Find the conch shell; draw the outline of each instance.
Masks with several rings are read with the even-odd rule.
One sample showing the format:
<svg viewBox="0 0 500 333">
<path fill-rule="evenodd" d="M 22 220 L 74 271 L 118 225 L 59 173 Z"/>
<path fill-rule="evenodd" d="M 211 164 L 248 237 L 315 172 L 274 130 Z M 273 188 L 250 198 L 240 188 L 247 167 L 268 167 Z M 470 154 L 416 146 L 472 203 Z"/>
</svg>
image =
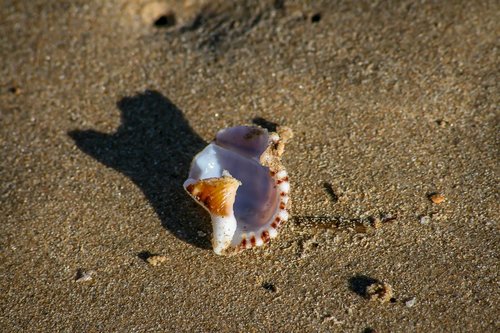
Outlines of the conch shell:
<svg viewBox="0 0 500 333">
<path fill-rule="evenodd" d="M 289 196 L 290 188 L 287 173 L 281 162 L 285 144 L 292 136 L 292 130 L 286 127 L 279 127 L 276 132 L 269 133 L 266 129 L 256 126 L 239 126 L 221 130 L 207 147 L 194 157 L 188 179 L 184 183 L 184 187 L 191 197 L 210 213 L 213 228 L 212 241 L 214 253 L 224 255 L 233 254 L 257 246 L 261 246 L 277 236 L 279 228 L 289 217 L 287 210 L 290 204 Z"/>
</svg>

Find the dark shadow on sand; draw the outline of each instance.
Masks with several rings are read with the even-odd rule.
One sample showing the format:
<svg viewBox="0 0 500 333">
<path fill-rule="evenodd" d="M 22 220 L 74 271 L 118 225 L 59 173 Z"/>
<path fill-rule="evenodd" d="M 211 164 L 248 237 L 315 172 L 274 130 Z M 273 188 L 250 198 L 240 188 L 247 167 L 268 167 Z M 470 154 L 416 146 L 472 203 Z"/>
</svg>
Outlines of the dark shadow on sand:
<svg viewBox="0 0 500 333">
<path fill-rule="evenodd" d="M 91 130 L 76 130 L 68 133 L 81 150 L 103 164 L 116 170 L 127 176 L 141 189 L 159 217 L 163 226 L 178 238 L 201 248 L 211 248 L 207 237 L 199 238 L 197 230 L 208 232 L 210 228 L 209 218 L 184 191 L 182 185 L 188 172 L 192 157 L 207 145 L 190 127 L 182 112 L 167 98 L 158 92 L 148 90 L 143 93 L 122 99 L 116 104 L 121 111 L 121 125 L 113 134 L 102 133 Z"/>
<path fill-rule="evenodd" d="M 378 280 L 368 276 L 364 275 L 358 275 L 351 277 L 349 280 L 349 289 L 358 295 L 364 298 L 368 298 L 369 296 L 367 292 L 367 288 L 371 285 L 375 283 L 379 283 L 379 281 Z"/>
</svg>

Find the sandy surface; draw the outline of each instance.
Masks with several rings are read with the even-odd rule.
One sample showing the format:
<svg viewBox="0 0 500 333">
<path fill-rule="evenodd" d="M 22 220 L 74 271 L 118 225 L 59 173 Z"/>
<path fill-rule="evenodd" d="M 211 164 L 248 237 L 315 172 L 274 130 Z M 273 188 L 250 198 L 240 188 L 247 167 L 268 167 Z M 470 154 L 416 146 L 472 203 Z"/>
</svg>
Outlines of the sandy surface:
<svg viewBox="0 0 500 333">
<path fill-rule="evenodd" d="M 499 62 L 500 4 L 496 1 L 365 1 L 257 1 L 167 1 L 156 4 L 151 1 L 12 1 L 0 1 L 1 222 L 0 241 L 0 327 L 3 332 L 37 331 L 120 332 L 170 331 L 387 332 L 492 332 L 500 330 L 498 197 L 499 163 Z M 293 217 L 270 246 L 227 258 L 214 255 L 209 246 L 209 217 L 181 189 L 192 158 L 219 129 L 232 125 L 249 124 L 257 118 L 289 126 L 296 132 L 284 156 L 293 188 Z M 367 284 L 391 285 L 394 299 L 386 303 L 368 299 Z M 437 191 L 447 198 L 440 204 L 433 204 L 427 196 Z M 397 217 L 376 229 L 358 225 Z M 145 259 L 156 253 L 155 267 Z"/>
</svg>

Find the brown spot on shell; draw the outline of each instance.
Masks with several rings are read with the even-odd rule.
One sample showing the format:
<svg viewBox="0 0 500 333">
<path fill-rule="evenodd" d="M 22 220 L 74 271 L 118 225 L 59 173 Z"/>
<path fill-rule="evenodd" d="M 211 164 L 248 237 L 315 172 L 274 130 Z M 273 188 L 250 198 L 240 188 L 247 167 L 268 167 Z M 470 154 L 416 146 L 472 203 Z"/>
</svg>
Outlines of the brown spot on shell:
<svg viewBox="0 0 500 333">
<path fill-rule="evenodd" d="M 287 176 L 282 179 L 284 182 L 288 182 L 289 178 L 288 180 L 288 176 Z"/>
<path fill-rule="evenodd" d="M 285 205 L 282 201 L 280 204 L 280 209 L 283 209 L 281 210 L 285 209 L 286 206 Z"/>
<path fill-rule="evenodd" d="M 276 222 L 272 222 L 271 224 L 271 228 L 272 227 L 275 229 L 277 229 L 278 225 L 277 226 Z"/>
<path fill-rule="evenodd" d="M 267 243 L 270 239 L 269 232 L 266 230 L 264 230 L 261 235 L 261 237 L 264 243 Z"/>
<path fill-rule="evenodd" d="M 256 244 L 256 240 L 255 236 L 252 236 L 250 240 L 252 246 L 255 246 Z"/>
<path fill-rule="evenodd" d="M 280 180 L 276 180 L 278 181 L 275 183 L 280 184 L 284 181 Z"/>
<path fill-rule="evenodd" d="M 246 248 L 246 244 L 247 242 L 246 238 L 243 238 L 241 242 L 241 246 L 242 248 Z"/>
<path fill-rule="evenodd" d="M 280 217 L 276 217 L 275 220 L 276 225 L 279 226 L 281 224 L 281 220 Z"/>
<path fill-rule="evenodd" d="M 286 193 L 285 192 L 281 192 L 280 195 L 282 196 L 286 196 Z"/>
</svg>

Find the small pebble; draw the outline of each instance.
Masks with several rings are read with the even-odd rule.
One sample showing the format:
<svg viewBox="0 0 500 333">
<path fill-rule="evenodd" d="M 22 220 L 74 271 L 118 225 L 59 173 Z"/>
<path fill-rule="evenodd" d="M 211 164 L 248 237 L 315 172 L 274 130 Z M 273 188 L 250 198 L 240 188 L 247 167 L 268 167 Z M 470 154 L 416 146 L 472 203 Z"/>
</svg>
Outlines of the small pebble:
<svg viewBox="0 0 500 333">
<path fill-rule="evenodd" d="M 393 298 L 393 292 L 392 288 L 388 283 L 382 282 L 375 282 L 367 287 L 366 290 L 366 294 L 371 301 L 376 300 L 382 303 L 392 302 Z"/>
<path fill-rule="evenodd" d="M 439 193 L 435 193 L 431 195 L 430 194 L 429 198 L 432 202 L 436 204 L 440 204 L 445 201 L 445 196 Z"/>
<path fill-rule="evenodd" d="M 75 282 L 87 282 L 92 280 L 93 279 L 92 276 L 94 273 L 94 271 L 84 271 L 80 269 L 77 272 L 75 279 Z"/>
<path fill-rule="evenodd" d="M 198 237 L 205 237 L 207 234 L 204 232 L 200 230 L 198 230 L 197 233 Z"/>
<path fill-rule="evenodd" d="M 421 224 L 425 225 L 430 223 L 431 219 L 429 216 L 421 216 L 420 219 L 420 224 Z"/>
<path fill-rule="evenodd" d="M 416 303 L 416 298 L 414 297 L 410 299 L 405 302 L 405 306 L 410 308 L 414 306 Z"/>
<path fill-rule="evenodd" d="M 167 260 L 167 257 L 162 255 L 150 255 L 146 260 L 149 264 L 153 266 L 157 266 L 161 264 Z"/>
</svg>

